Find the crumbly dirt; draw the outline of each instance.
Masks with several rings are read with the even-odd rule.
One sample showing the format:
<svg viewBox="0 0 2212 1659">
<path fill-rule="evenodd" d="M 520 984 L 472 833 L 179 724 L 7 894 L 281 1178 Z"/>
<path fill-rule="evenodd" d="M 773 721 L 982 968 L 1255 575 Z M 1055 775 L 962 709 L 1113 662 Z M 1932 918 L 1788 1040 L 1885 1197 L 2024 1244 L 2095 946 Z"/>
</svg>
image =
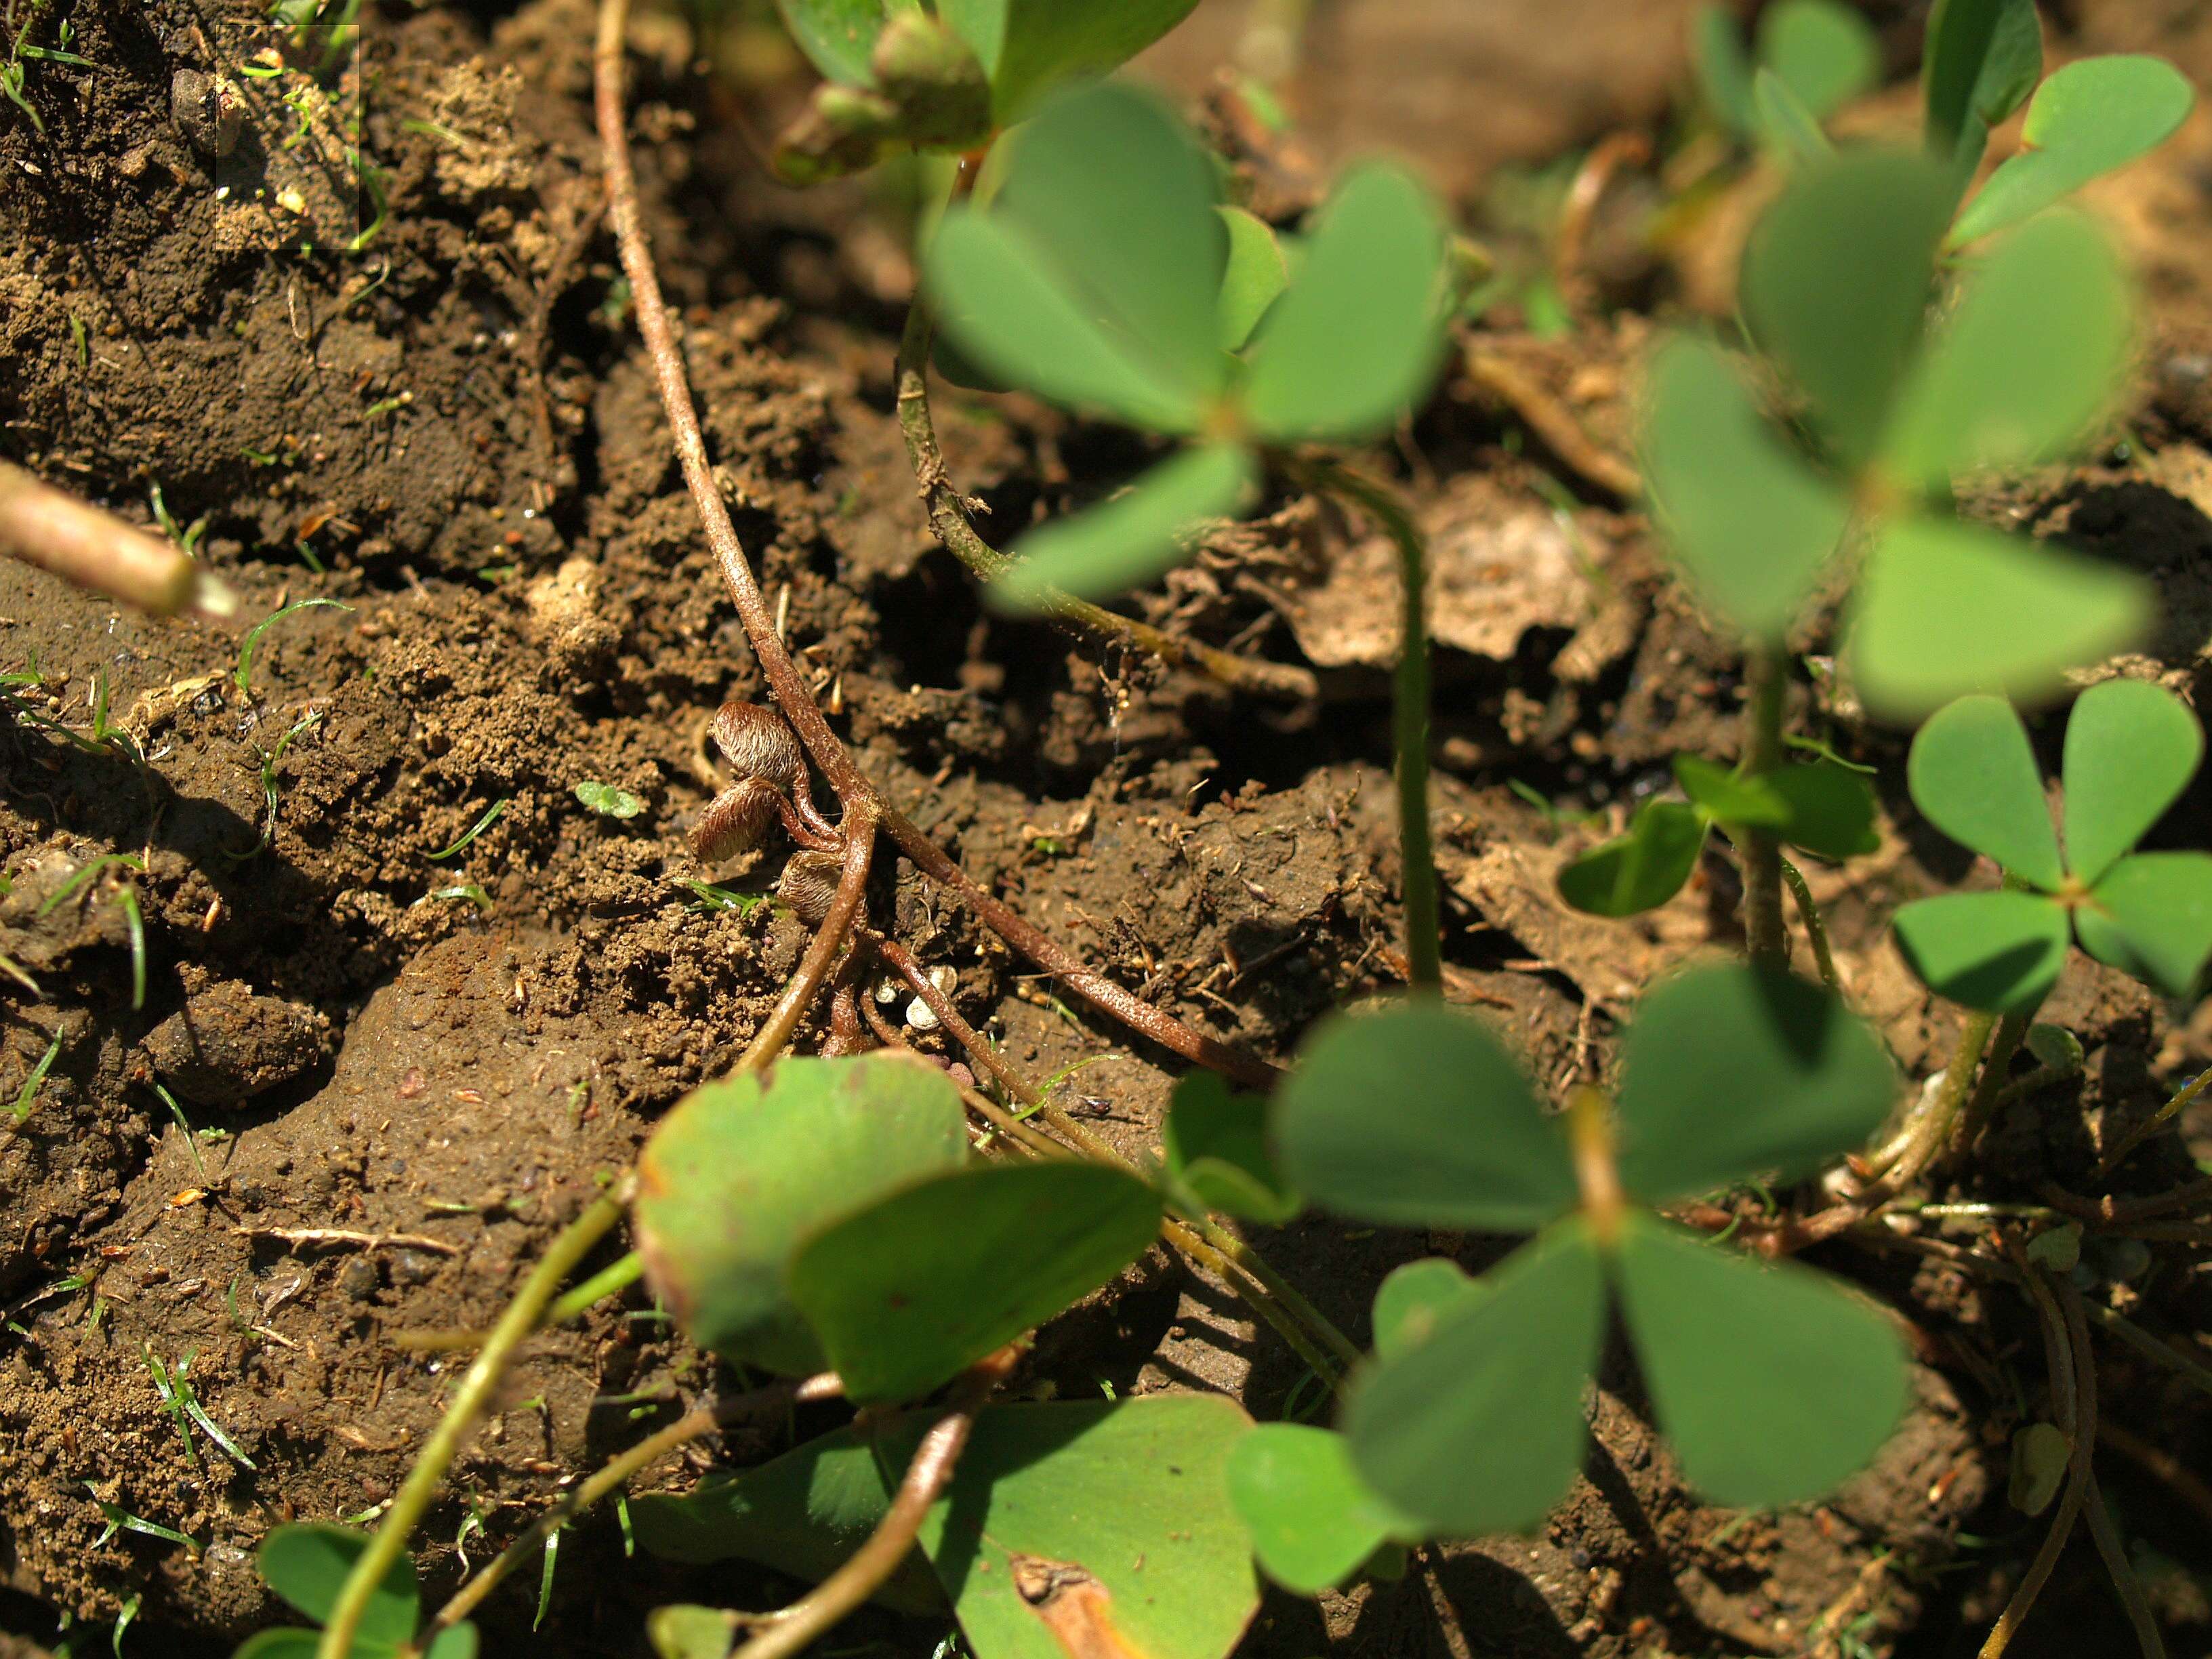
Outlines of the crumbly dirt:
<svg viewBox="0 0 2212 1659">
<path fill-rule="evenodd" d="M 386 213 L 361 252 L 300 252 L 299 232 L 250 191 L 223 195 L 206 113 L 177 87 L 253 8 L 60 0 L 91 72 L 40 64 L 30 90 L 45 135 L 0 103 L 0 456 L 149 523 L 153 494 L 242 599 L 229 622 L 155 622 L 0 568 L 0 672 L 38 674 L 0 725 L 0 949 L 42 988 L 0 981 L 0 1655 L 35 1655 L 131 1609 L 126 1651 L 219 1653 L 275 1613 L 251 1555 L 287 1519 L 373 1516 L 437 1417 L 454 1362 L 415 1338 L 488 1324 L 550 1237 L 686 1089 L 727 1067 L 796 962 L 804 930 L 780 905 L 773 852 L 727 869 L 702 866 L 685 832 L 717 785 L 701 744 L 705 717 L 762 686 L 673 466 L 647 364 L 599 223 L 586 1 L 369 9 L 363 150 L 380 160 Z M 1132 601 L 1151 621 L 1315 671 L 1306 704 L 1259 703 L 1123 653 L 989 614 L 931 538 L 889 413 L 893 342 L 913 275 L 895 221 L 863 185 L 793 194 L 764 178 L 751 139 L 804 82 L 744 17 L 699 41 L 672 15 L 639 19 L 634 135 L 647 209 L 726 498 L 815 690 L 872 775 L 981 881 L 1140 997 L 1275 1056 L 1331 1008 L 1401 979 L 1386 673 L 1397 629 L 1387 550 L 1296 495 L 1216 538 L 1157 592 Z M 1495 1019 L 1548 1086 L 1603 1073 L 1612 1031 L 1653 971 L 1738 941 L 1733 871 L 1717 855 L 1680 900 L 1630 926 L 1564 910 L 1555 869 L 1661 783 L 1678 750 L 1729 753 L 1741 687 L 1731 653 L 1664 586 L 1646 522 L 1539 430 L 1528 428 L 1474 358 L 1498 357 L 1576 422 L 1591 446 L 1626 453 L 1637 360 L 1653 325 L 1628 312 L 1561 339 L 1490 331 L 1376 465 L 1419 501 L 1437 546 L 1437 804 L 1453 998 Z M 1749 1516 L 1703 1504 L 1654 1436 L 1631 1365 L 1615 1352 L 1592 1403 L 1595 1444 L 1569 1502 L 1537 1535 L 1429 1551 L 1400 1580 L 1317 1602 L 1273 1595 L 1241 1651 L 1252 1658 L 1959 1651 L 1978 1639 L 2040 1535 L 2003 1504 L 2007 1438 L 2039 1397 L 2032 1313 L 1954 1270 L 1841 1245 L 1814 1253 L 1890 1300 L 1920 1355 L 1914 1411 L 1875 1468 L 1826 1503 Z M 1679 72 L 1686 6 L 1582 0 L 1478 27 L 1450 0 L 1321 7 L 1309 76 L 1310 156 L 1258 139 L 1217 89 L 1206 114 L 1255 197 L 1294 213 L 1323 175 L 1314 158 L 1385 142 L 1408 149 L 1470 201 L 1507 164 L 1541 164 L 1623 124 L 1660 119 Z M 2095 198 L 2144 266 L 2154 303 L 2126 436 L 2089 467 L 1975 505 L 2145 568 L 2168 601 L 2143 671 L 2203 690 L 2212 611 L 2212 329 L 2201 258 L 2212 118 Z M 639 1293 L 534 1340 L 418 1539 L 433 1594 L 455 1583 L 563 1487 L 696 1395 L 714 1364 L 684 1346 Z M 1034 1074 L 1074 1073 L 1079 1111 L 1131 1153 L 1156 1148 L 1168 1057 L 1094 1017 L 889 859 L 875 911 L 932 965 L 951 966 L 965 1014 Z M 1048 1332 L 1025 1386 L 1224 1389 L 1258 1416 L 1304 1407 L 1304 1370 L 1222 1286 L 1161 1255 Z M 2008 1115 L 1972 1196 L 2087 1189 L 2089 1168 L 2212 1044 L 2084 963 L 2046 1013 L 2088 1051 L 2084 1074 Z M 1895 735 L 1863 728 L 1844 708 L 1797 711 L 1876 769 L 1887 812 L 1881 852 L 1844 871 L 1808 870 L 1835 936 L 1846 991 L 1923 1078 L 1944 1063 L 1955 1020 L 1930 1006 L 1887 942 L 1884 918 L 1910 896 L 1975 872 L 1912 817 Z M 1019 399 L 939 398 L 946 459 L 994 538 L 1127 476 L 1145 450 Z M 539 1650 L 642 1654 L 642 1615 L 666 1601 L 769 1605 L 793 1592 L 779 1580 L 626 1561 L 611 1517 L 566 1534 Z M 2108 1454 L 2105 1485 L 2179 1654 L 2212 1645 L 2203 1516 L 2152 1462 Z M 1507 1241 L 1348 1228 L 1310 1217 L 1254 1241 L 1356 1340 L 1390 1267 L 1425 1252 L 1494 1261 Z M 2186 1471 L 2212 1458 L 2203 1397 L 2143 1358 L 2104 1352 L 2106 1407 Z M 2087 1282 L 2122 1311 L 2166 1331 L 2202 1328 L 2212 1283 L 2183 1256 L 2091 1261 Z M 2084 1546 L 2068 1554 L 2018 1654 L 2120 1651 L 2124 1630 Z M 2082 3 L 2087 44 L 2202 53 L 2201 8 Z M 1243 14 L 1212 0 L 1147 65 L 1190 96 L 1212 88 Z M 642 1478 L 676 1487 L 836 1419 L 833 1410 L 670 1458 Z M 2173 1136 L 2154 1140 L 2122 1173 L 2121 1193 L 2154 1192 L 2190 1173 Z M 944 1632 L 869 1613 L 852 1639 L 890 1654 L 927 1654 Z M 168 1415 L 155 1364 L 182 1373 L 238 1456 Z M 526 1640 L 536 1583 L 508 1585 L 487 1605 L 493 1651 Z M 1650 258 L 1605 283 L 1705 291 Z M 2164 833 L 2187 844 L 2212 823 L 2202 786 Z M 606 817 L 576 787 L 626 792 L 637 810 Z M 113 1530 L 107 1505 L 190 1538 Z M 246 631 L 304 598 L 260 635 L 245 674 Z"/>
</svg>

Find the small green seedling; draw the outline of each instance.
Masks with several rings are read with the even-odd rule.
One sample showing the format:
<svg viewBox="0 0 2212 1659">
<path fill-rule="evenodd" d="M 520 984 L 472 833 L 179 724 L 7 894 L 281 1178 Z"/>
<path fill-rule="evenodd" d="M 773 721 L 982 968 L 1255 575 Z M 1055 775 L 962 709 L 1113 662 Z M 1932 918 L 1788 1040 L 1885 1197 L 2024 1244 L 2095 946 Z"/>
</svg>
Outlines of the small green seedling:
<svg viewBox="0 0 2212 1659">
<path fill-rule="evenodd" d="M 2212 855 L 2194 852 L 2133 853 L 2133 848 L 2175 801 L 2199 766 L 2204 741 L 2199 721 L 2172 693 L 2141 681 L 2112 680 L 2082 693 L 2070 712 L 2063 748 L 2063 853 L 2024 727 L 2012 708 L 1996 697 L 1966 697 L 1942 709 L 1919 731 L 1911 751 L 1907 777 L 1915 804 L 1948 836 L 1996 862 L 2008 878 L 2005 891 L 1945 895 L 1905 905 L 1893 919 L 1899 943 L 1913 970 L 1937 994 L 1978 1010 L 2024 1014 L 2047 995 L 2074 941 L 2100 960 L 2176 997 L 2191 994 L 2212 948 Z"/>
<path fill-rule="evenodd" d="M 1665 346 L 1652 368 L 1641 441 L 1650 492 L 1679 570 L 1698 599 L 1717 617 L 1768 649 L 1776 648 L 1826 583 L 1845 546 L 1866 547 L 1845 619 L 1844 667 L 1866 708 L 1887 718 L 1915 718 L 1967 690 L 2035 697 L 2056 690 L 2066 669 L 2098 660 L 2136 635 L 2149 615 L 2147 587 L 2117 568 L 1958 520 L 1941 505 L 1958 474 L 2026 466 L 2063 455 L 2094 427 L 2117 387 L 2129 344 L 2130 307 L 2118 263 L 2104 240 L 2081 219 L 2051 214 L 2020 228 L 1966 276 L 1942 328 L 1929 331 L 1927 308 L 1954 189 L 1942 165 L 1911 155 L 1875 150 L 1841 155 L 1802 169 L 1753 235 L 1741 269 L 1741 304 L 1753 337 L 1798 397 L 1819 464 L 1764 412 L 1723 350 L 1686 337 Z"/>
<path fill-rule="evenodd" d="M 1731 10 L 1713 3 L 1701 7 L 1693 24 L 1693 59 L 1703 100 L 1715 120 L 1740 143 L 1797 145 L 1796 132 L 1778 131 L 1778 123 L 1787 122 L 1793 129 L 1808 123 L 1817 136 L 1820 124 L 1842 105 L 1875 87 L 1881 70 L 1879 41 L 1862 13 L 1838 0 L 1779 0 L 1759 15 L 1755 54 L 1747 48 L 1741 27 Z M 1764 98 L 1759 94 L 1762 76 L 1771 81 Z"/>
<path fill-rule="evenodd" d="M 1200 520 L 1238 510 L 1255 492 L 1260 447 L 1363 437 L 1387 428 L 1425 393 L 1440 360 L 1447 258 L 1443 221 L 1425 188 L 1396 167 L 1365 165 L 1347 174 L 1323 208 L 1292 276 L 1266 226 L 1218 201 L 1218 171 L 1188 131 L 1151 95 L 1111 82 L 1058 99 L 1023 127 L 990 204 L 949 208 L 926 257 L 925 280 L 947 337 L 986 375 L 1073 408 L 1189 442 L 1107 503 L 1029 532 L 1016 547 L 1021 559 L 992 586 L 997 600 L 1014 609 L 1036 608 L 1053 587 L 1091 598 L 1150 581 L 1183 556 L 1177 538 Z"/>
<path fill-rule="evenodd" d="M 1717 827 L 1738 842 L 1746 829 L 1771 830 L 1781 842 L 1838 861 L 1871 852 L 1879 846 L 1872 790 L 1863 776 L 1842 764 L 1824 760 L 1786 765 L 1757 775 L 1726 769 L 1696 756 L 1677 756 L 1673 767 L 1687 801 L 1654 800 L 1639 808 L 1626 834 L 1600 845 L 1567 865 L 1559 875 L 1559 893 L 1571 906 L 1591 914 L 1617 918 L 1640 913 L 1671 900 L 1692 876 L 1711 831 Z"/>
<path fill-rule="evenodd" d="M 1088 0 L 939 0 L 933 13 L 909 0 L 778 0 L 779 9 L 797 44 L 828 80 L 803 118 L 780 139 L 774 159 L 778 171 L 791 182 L 805 184 L 865 168 L 900 146 L 954 153 L 982 149 L 998 131 L 1024 118 L 1042 94 L 1066 80 L 1105 75 L 1165 33 L 1190 12 L 1195 0 L 1118 0 L 1108 6 Z"/>
<path fill-rule="evenodd" d="M 426 855 L 430 861 L 443 861 L 453 858 L 472 843 L 499 819 L 511 803 L 511 798 L 502 797 L 495 800 L 477 819 L 456 840 L 443 849 Z"/>
<path fill-rule="evenodd" d="M 1613 1304 L 1620 1308 L 1657 1415 L 1690 1480 L 1717 1503 L 1766 1508 L 1802 1501 L 1831 1489 L 1872 1457 L 1899 1419 L 1907 1391 L 1904 1352 L 1889 1320 L 1810 1269 L 1754 1262 L 1662 1220 L 1654 1209 L 1752 1176 L 1798 1179 L 1865 1139 L 1890 1109 L 1897 1079 L 1878 1041 L 1829 994 L 1787 975 L 1744 965 L 1690 971 L 1648 992 L 1622 1042 L 1620 1085 L 1610 1118 L 1594 1091 L 1578 1091 L 1565 1129 L 1546 1115 L 1522 1072 L 1481 1024 L 1431 1002 L 1327 1024 L 1279 1093 L 1273 1139 L 1286 1176 L 1334 1212 L 1370 1224 L 1537 1234 L 1481 1280 L 1454 1282 L 1450 1263 L 1429 1266 L 1376 1310 L 1376 1357 L 1352 1384 L 1341 1425 L 1348 1467 L 1376 1499 L 1364 1533 L 1340 1541 L 1335 1563 L 1360 1560 L 1390 1536 L 1480 1534 L 1532 1526 L 1566 1493 L 1587 1437 L 1582 1403 Z"/>
<path fill-rule="evenodd" d="M 1181 1079 L 1173 1091 L 1164 1136 L 1165 1170 L 1170 1188 L 1184 1209 L 1197 1214 L 1217 1212 L 1275 1225 L 1291 1219 L 1304 1206 L 1302 1195 L 1284 1181 L 1267 1147 L 1267 1103 L 1263 1097 L 1233 1092 L 1225 1080 L 1213 1073 L 1195 1072 Z"/>
<path fill-rule="evenodd" d="M 370 1541 L 365 1534 L 328 1523 L 294 1523 L 277 1527 L 264 1540 L 257 1560 L 262 1577 L 278 1595 L 319 1626 L 328 1619 L 351 1568 Z M 422 1652 L 423 1659 L 475 1659 L 479 1644 L 475 1626 L 463 1622 L 440 1630 L 419 1644 L 420 1598 L 413 1562 L 404 1553 L 397 1559 L 372 1594 L 348 1659 L 396 1659 L 403 1653 Z M 279 1627 L 259 1632 L 237 1648 L 233 1659 L 314 1659 L 321 1637 L 319 1628 Z"/>
<path fill-rule="evenodd" d="M 234 673 L 234 683 L 241 694 L 251 696 L 253 656 L 262 637 L 273 624 L 290 616 L 308 609 L 327 607 L 349 613 L 353 608 L 334 599 L 315 597 L 296 601 L 284 606 L 264 619 L 249 630 L 241 644 Z"/>
<path fill-rule="evenodd" d="M 644 804 L 638 797 L 617 787 L 593 781 L 586 781 L 574 786 L 575 797 L 586 806 L 599 815 L 620 820 L 634 818 L 643 811 Z"/>
<path fill-rule="evenodd" d="M 1929 15 L 1922 55 L 1925 144 L 1929 155 L 1946 164 L 1954 199 L 1966 189 L 1982 160 L 1990 131 L 2027 102 L 2020 151 L 1996 167 L 1950 227 L 1945 246 L 1955 248 L 2024 221 L 2097 178 L 2148 153 L 2177 131 L 2192 107 L 2194 93 L 2187 79 L 2166 61 L 2146 56 L 2111 56 L 2077 60 L 2037 85 L 2043 68 L 2040 26 L 2033 0 L 1940 0 Z"/>
</svg>

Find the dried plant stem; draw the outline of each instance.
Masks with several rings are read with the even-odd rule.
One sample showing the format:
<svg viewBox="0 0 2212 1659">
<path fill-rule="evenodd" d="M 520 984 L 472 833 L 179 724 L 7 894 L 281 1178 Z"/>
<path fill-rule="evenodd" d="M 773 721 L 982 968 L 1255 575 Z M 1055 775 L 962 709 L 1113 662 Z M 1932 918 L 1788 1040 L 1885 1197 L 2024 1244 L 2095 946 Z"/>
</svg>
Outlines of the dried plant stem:
<svg viewBox="0 0 2212 1659">
<path fill-rule="evenodd" d="M 1996 1015 L 1970 1011 L 1961 1024 L 1959 1038 L 1938 1089 L 1911 1114 L 1902 1131 L 1878 1160 L 1887 1171 L 1886 1186 L 1893 1192 L 1910 1185 L 1946 1146 L 1972 1087 L 1980 1061 L 1998 1022 Z"/>
<path fill-rule="evenodd" d="M 212 616 L 228 615 L 237 608 L 234 595 L 198 562 L 170 544 L 46 483 L 20 467 L 0 461 L 0 552 L 155 615 L 168 616 L 192 607 Z"/>
<path fill-rule="evenodd" d="M 833 1398 L 842 1392 L 842 1383 L 833 1372 L 805 1379 L 784 1381 L 689 1413 L 622 1453 L 548 1509 L 495 1559 L 461 1587 L 436 1613 L 433 1624 L 441 1629 L 465 1619 L 515 1567 L 523 1565 L 547 1537 L 590 1507 L 623 1487 L 631 1478 L 671 1450 L 751 1416 L 799 1401 Z"/>
<path fill-rule="evenodd" d="M 1746 826 L 1741 830 L 1739 842 L 1745 883 L 1745 920 L 1747 953 L 1753 963 L 1778 969 L 1788 967 L 1789 947 L 1782 901 L 1781 853 L 1778 838 L 1771 829 Z M 1743 771 L 1753 779 L 1777 769 L 1782 763 L 1782 731 L 1786 687 L 1784 659 L 1781 647 L 1767 641 L 1753 645 L 1747 659 Z"/>
<path fill-rule="evenodd" d="M 1464 357 L 1468 372 L 1478 389 L 1497 398 L 1539 438 L 1552 453 L 1587 481 L 1627 501 L 1633 501 L 1643 495 L 1643 482 L 1635 467 L 1599 447 L 1588 436 L 1577 417 L 1534 380 L 1505 358 L 1472 344 Z"/>
<path fill-rule="evenodd" d="M 805 1596 L 775 1616 L 775 1621 L 738 1649 L 732 1659 L 791 1659 L 865 1602 L 905 1560 L 928 1513 L 949 1484 L 969 1437 L 977 1409 L 1016 1360 L 1015 1350 L 1004 1348 L 969 1371 L 954 1387 L 952 1405 L 924 1435 L 889 1506 L 870 1538 L 846 1561 Z"/>
<path fill-rule="evenodd" d="M 1779 872 L 1794 901 L 1814 957 L 1816 968 L 1823 984 L 1831 991 L 1841 995 L 1841 987 L 1825 924 L 1808 883 L 1797 866 L 1785 855 L 1778 855 Z"/>
<path fill-rule="evenodd" d="M 982 922 L 1084 999 L 1164 1047 L 1255 1086 L 1266 1087 L 1278 1077 L 1275 1068 L 1206 1036 L 1092 972 L 972 881 L 939 846 L 885 802 L 833 732 L 779 635 L 714 478 L 689 382 L 645 233 L 625 119 L 623 46 L 629 0 L 602 0 L 594 54 L 595 112 L 605 175 L 608 207 L 640 331 L 653 368 L 679 463 L 709 544 L 772 696 L 842 805 L 846 864 L 836 901 L 786 992 L 740 1064 L 755 1068 L 780 1051 L 822 985 L 856 917 L 878 826 L 925 875 L 957 893 Z"/>
<path fill-rule="evenodd" d="M 1401 641 L 1394 678 L 1393 738 L 1395 763 L 1409 984 L 1417 991 L 1440 994 L 1442 984 L 1440 897 L 1429 814 L 1429 738 L 1431 690 L 1426 611 L 1426 538 L 1405 503 L 1388 487 L 1333 460 L 1316 459 L 1295 463 L 1290 471 L 1310 487 L 1328 494 L 1364 512 L 1377 524 L 1398 550 L 1401 569 Z"/>
<path fill-rule="evenodd" d="M 2048 1281 L 2026 1258 L 2016 1241 L 2008 1239 L 2008 1249 L 2043 1322 L 2054 1413 L 2071 1443 L 2066 1481 L 2043 1542 L 1978 1652 L 1978 1659 L 2000 1659 L 2046 1583 L 2073 1529 L 2092 1485 L 2097 1413 L 2096 1373 L 2078 1306 L 2063 1312 Z"/>
<path fill-rule="evenodd" d="M 627 1177 L 599 1198 L 558 1235 L 525 1279 L 464 1376 L 368 1546 L 357 1558 L 331 1612 L 316 1650 L 317 1659 L 348 1659 L 369 1601 L 429 1504 L 451 1464 L 495 1394 L 519 1345 L 535 1329 L 541 1314 L 568 1275 L 623 1214 L 632 1185 Z"/>
<path fill-rule="evenodd" d="M 909 310 L 899 349 L 896 374 L 897 418 L 936 538 L 979 580 L 988 582 L 1006 569 L 1012 561 L 982 538 L 943 463 L 931 410 L 928 377 L 933 329 L 926 304 L 918 297 Z M 1122 616 L 1055 589 L 1045 591 L 1040 608 L 1048 615 L 1085 629 L 1103 641 L 1145 653 L 1174 666 L 1200 671 L 1232 689 L 1276 699 L 1298 701 L 1317 695 L 1317 681 L 1310 669 L 1237 656 Z"/>
</svg>

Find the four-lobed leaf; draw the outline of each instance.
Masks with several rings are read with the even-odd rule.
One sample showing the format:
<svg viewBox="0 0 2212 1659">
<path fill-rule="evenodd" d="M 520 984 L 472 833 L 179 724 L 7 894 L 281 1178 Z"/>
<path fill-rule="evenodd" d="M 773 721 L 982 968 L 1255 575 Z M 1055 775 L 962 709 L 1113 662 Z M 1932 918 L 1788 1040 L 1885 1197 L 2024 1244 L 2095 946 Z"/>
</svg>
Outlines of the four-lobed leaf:
<svg viewBox="0 0 2212 1659">
<path fill-rule="evenodd" d="M 1866 1462 L 1903 1409 L 1904 1352 L 1889 1324 L 1817 1273 L 1765 1269 L 1670 1229 L 1643 1208 L 1753 1176 L 1800 1176 L 1870 1135 L 1890 1109 L 1896 1076 L 1878 1041 L 1827 992 L 1767 969 L 1732 967 L 1689 971 L 1648 993 L 1624 1043 L 1613 1163 L 1630 1203 L 1584 1210 L 1565 1138 L 1486 1032 L 1466 1018 L 1419 1004 L 1325 1026 L 1279 1096 L 1275 1133 L 1279 1157 L 1318 1201 L 1344 1215 L 1400 1224 L 1538 1230 L 1534 1239 L 1478 1283 L 1464 1283 L 1448 1263 L 1422 1263 L 1377 1299 L 1376 1357 L 1355 1381 L 1342 1420 L 1352 1467 L 1388 1506 L 1434 1533 L 1477 1533 L 1530 1525 L 1565 1493 L 1585 1438 L 1582 1403 L 1613 1296 L 1622 1301 L 1660 1417 L 1692 1480 L 1730 1503 L 1775 1506 L 1816 1495 Z M 1825 1344 L 1851 1346 L 1819 1374 Z"/>
<path fill-rule="evenodd" d="M 2081 693 L 2069 715 L 2063 768 L 2065 832 L 2063 854 L 2026 730 L 2011 706 L 1994 696 L 1960 698 L 1929 719 L 1916 738 L 1908 763 L 1908 785 L 1923 814 L 1947 836 L 1996 862 L 2014 885 L 2004 891 L 1947 895 L 1905 906 L 1893 919 L 1899 945 L 1915 972 L 1937 994 L 1970 1006 L 2007 1014 L 2032 1011 L 2054 984 L 2073 939 L 2096 957 L 2176 997 L 2190 993 L 2212 950 L 2212 856 L 2197 853 L 2135 854 L 2132 849 L 2179 797 L 2201 762 L 2204 738 L 2197 718 L 2172 694 L 2149 684 L 2113 679 Z"/>
</svg>

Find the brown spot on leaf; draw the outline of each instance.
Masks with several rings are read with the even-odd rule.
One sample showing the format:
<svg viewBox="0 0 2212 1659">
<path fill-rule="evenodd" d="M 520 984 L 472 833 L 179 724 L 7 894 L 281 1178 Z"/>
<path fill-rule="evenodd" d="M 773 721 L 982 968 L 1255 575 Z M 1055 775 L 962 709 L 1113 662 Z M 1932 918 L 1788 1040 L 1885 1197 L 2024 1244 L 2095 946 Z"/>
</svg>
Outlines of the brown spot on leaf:
<svg viewBox="0 0 2212 1659">
<path fill-rule="evenodd" d="M 1115 1628 L 1110 1592 L 1090 1571 L 1077 1565 L 1018 1553 L 1011 1560 L 1014 1585 L 1018 1592 L 1070 1659 L 1147 1659 L 1147 1656 Z"/>
</svg>

